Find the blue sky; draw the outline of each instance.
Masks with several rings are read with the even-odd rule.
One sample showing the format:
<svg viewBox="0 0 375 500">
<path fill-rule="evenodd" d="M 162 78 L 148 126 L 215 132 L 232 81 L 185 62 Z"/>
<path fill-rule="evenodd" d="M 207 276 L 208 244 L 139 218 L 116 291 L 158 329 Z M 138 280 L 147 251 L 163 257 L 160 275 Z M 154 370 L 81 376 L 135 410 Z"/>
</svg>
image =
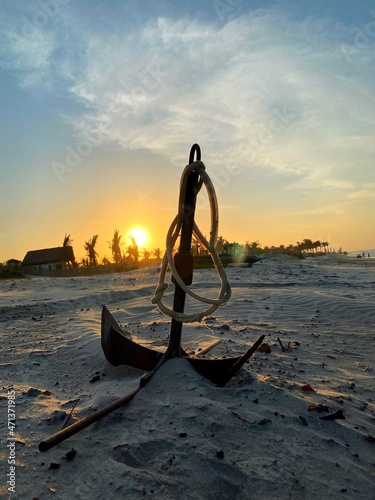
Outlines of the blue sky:
<svg viewBox="0 0 375 500">
<path fill-rule="evenodd" d="M 175 215 L 180 174 L 187 161 L 190 145 L 197 141 L 202 147 L 202 157 L 219 193 L 220 233 L 231 241 L 259 240 L 263 245 L 289 244 L 307 238 L 329 241 L 333 247 L 349 250 L 375 247 L 375 179 L 374 171 L 375 94 L 375 5 L 369 1 L 328 1 L 324 2 L 220 0 L 203 2 L 157 1 L 52 0 L 22 1 L 2 1 L 0 8 L 0 80 L 1 84 L 0 187 L 0 262 L 12 258 L 22 259 L 27 250 L 60 245 L 65 233 L 71 233 L 77 258 L 84 256 L 83 243 L 97 233 L 99 256 L 110 256 L 107 242 L 117 227 L 126 236 L 131 228 L 139 225 L 150 231 L 149 247 L 163 247 L 166 230 Z M 208 219 L 206 199 L 202 196 L 196 217 L 205 230 Z"/>
</svg>

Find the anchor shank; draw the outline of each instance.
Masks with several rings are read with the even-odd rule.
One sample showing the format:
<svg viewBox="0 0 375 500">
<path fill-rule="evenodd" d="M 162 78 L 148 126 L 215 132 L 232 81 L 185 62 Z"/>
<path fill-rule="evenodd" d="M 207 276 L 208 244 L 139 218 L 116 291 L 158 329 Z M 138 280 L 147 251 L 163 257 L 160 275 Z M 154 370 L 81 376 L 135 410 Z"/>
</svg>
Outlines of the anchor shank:
<svg viewBox="0 0 375 500">
<path fill-rule="evenodd" d="M 199 177 L 198 173 L 193 170 L 188 176 L 184 204 L 184 210 L 181 227 L 180 245 L 177 253 L 174 259 L 177 270 L 181 278 L 186 285 L 192 284 L 193 270 L 193 258 L 191 254 L 191 247 L 196 201 L 197 188 Z M 171 356 L 179 356 L 180 354 L 182 323 L 172 318 L 170 329 L 170 336 L 168 350 L 171 349 Z M 172 277 L 175 287 L 173 306 L 174 311 L 183 313 L 185 304 L 186 293 Z"/>
</svg>

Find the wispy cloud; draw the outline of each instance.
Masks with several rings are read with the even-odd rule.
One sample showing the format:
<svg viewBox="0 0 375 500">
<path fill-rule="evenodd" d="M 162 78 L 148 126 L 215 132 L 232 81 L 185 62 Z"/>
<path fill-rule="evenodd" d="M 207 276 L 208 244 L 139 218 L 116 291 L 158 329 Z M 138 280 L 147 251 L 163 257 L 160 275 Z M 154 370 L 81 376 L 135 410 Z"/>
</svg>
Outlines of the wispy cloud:
<svg viewBox="0 0 375 500">
<path fill-rule="evenodd" d="M 353 60 L 350 69 L 340 50 L 340 42 L 350 33 L 340 24 L 311 18 L 303 22 L 297 22 L 286 16 L 280 22 L 281 11 L 269 10 L 246 14 L 223 25 L 184 18 L 177 20 L 159 18 L 137 25 L 133 30 L 93 33 L 87 23 L 84 29 L 71 19 L 67 8 L 60 26 L 51 30 L 40 31 L 28 43 L 13 30 L 8 33 L 8 47 L 14 69 L 23 71 L 21 81 L 26 85 L 38 84 L 38 76 L 53 70 L 55 78 L 65 78 L 71 97 L 85 105 L 85 111 L 72 121 L 78 134 L 100 134 L 102 141 L 115 142 L 128 149 L 147 149 L 184 162 L 187 147 L 195 140 L 200 141 L 210 153 L 212 165 L 217 168 L 225 162 L 235 163 L 245 169 L 262 168 L 279 175 L 296 174 L 290 187 L 297 187 L 346 190 L 353 187 L 355 180 L 342 176 L 341 166 L 357 149 L 366 150 L 370 158 L 375 152 L 369 129 L 374 126 L 375 102 L 370 96 L 374 78 L 370 66 L 371 54 L 365 52 Z"/>
<path fill-rule="evenodd" d="M 348 195 L 348 199 L 361 202 L 362 201 L 372 200 L 375 207 L 375 183 L 373 182 L 372 182 L 351 193 Z"/>
<path fill-rule="evenodd" d="M 32 29 L 26 29 L 25 19 L 15 25 L 14 22 L 6 24 L 2 32 L 0 53 L 1 57 L 1 67 L 12 71 L 19 76 L 19 80 L 21 87 L 36 87 L 49 84 L 51 76 L 56 77 L 56 75 L 51 75 L 51 67 L 53 64 L 52 56 L 58 45 L 57 41 L 54 34 L 44 30 L 37 29 L 31 25 Z"/>
</svg>

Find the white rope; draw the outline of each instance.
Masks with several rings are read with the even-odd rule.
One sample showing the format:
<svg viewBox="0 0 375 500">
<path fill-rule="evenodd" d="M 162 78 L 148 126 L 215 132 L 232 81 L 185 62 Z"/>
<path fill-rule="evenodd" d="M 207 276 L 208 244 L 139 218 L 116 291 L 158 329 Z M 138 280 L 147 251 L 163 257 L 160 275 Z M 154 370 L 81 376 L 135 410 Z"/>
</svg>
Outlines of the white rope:
<svg viewBox="0 0 375 500">
<path fill-rule="evenodd" d="M 167 233 L 166 242 L 166 250 L 162 262 L 160 271 L 158 284 L 151 302 L 157 305 L 160 310 L 165 314 L 180 322 L 192 322 L 201 321 L 206 316 L 210 315 L 215 311 L 223 304 L 229 300 L 231 296 L 231 288 L 221 261 L 215 247 L 218 234 L 218 207 L 216 195 L 213 183 L 205 170 L 205 166 L 202 161 L 198 160 L 185 167 L 180 182 L 180 192 L 178 208 L 178 213 L 171 225 Z M 203 235 L 194 221 L 193 233 L 198 241 L 210 254 L 220 279 L 221 285 L 218 297 L 214 299 L 203 297 L 195 293 L 185 285 L 178 273 L 174 262 L 172 252 L 180 231 L 184 214 L 184 203 L 188 176 L 193 169 L 199 174 L 200 178 L 198 185 L 198 192 L 204 183 L 207 192 L 210 206 L 211 229 L 209 242 Z M 210 307 L 199 312 L 187 314 L 174 311 L 163 303 L 163 296 L 169 285 L 165 281 L 168 264 L 176 281 L 186 294 L 205 304 L 210 304 Z"/>
</svg>

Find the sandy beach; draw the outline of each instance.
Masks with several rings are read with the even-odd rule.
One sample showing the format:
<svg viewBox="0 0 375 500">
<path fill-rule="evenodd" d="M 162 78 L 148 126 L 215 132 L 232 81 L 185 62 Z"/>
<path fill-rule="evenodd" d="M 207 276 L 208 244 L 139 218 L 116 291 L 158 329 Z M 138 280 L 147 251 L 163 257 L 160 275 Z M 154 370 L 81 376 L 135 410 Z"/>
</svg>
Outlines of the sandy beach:
<svg viewBox="0 0 375 500">
<path fill-rule="evenodd" d="M 166 346 L 170 322 L 150 301 L 157 283 L 158 269 L 154 267 L 126 273 L 74 278 L 35 278 L 0 282 L 1 376 L 1 498 L 78 499 L 132 498 L 187 499 L 373 499 L 375 489 L 375 331 L 375 259 L 355 259 L 329 256 L 302 260 L 280 255 L 268 258 L 250 268 L 228 267 L 227 272 L 234 292 L 230 302 L 204 321 L 184 326 L 181 340 L 185 349 L 193 351 L 218 339 L 222 342 L 210 352 L 211 358 L 241 354 L 263 333 L 271 352 L 257 352 L 225 388 L 218 388 L 198 374 L 185 359 L 175 359 L 167 362 L 129 404 L 45 453 L 38 451 L 39 442 L 62 428 L 72 410 L 71 423 L 122 396 L 136 387 L 143 372 L 126 366 L 114 368 L 105 359 L 100 342 L 101 305 L 105 304 L 119 323 L 136 340 L 151 346 Z M 15 393 L 15 493 L 8 490 L 10 442 L 7 417 L 8 391 Z M 194 271 L 194 287 L 199 293 L 215 296 L 218 283 L 215 270 Z M 335 414 L 341 418 L 329 420 L 321 418 Z M 188 302 L 189 311 L 200 307 Z"/>
</svg>

